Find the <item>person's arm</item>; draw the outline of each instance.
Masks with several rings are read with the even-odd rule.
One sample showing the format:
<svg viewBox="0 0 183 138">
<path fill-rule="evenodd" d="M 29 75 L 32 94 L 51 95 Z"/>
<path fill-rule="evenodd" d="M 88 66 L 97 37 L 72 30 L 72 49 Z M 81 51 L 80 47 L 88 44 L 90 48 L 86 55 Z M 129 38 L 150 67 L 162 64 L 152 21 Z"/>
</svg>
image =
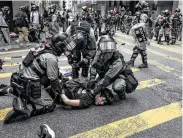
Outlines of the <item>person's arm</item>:
<svg viewBox="0 0 183 138">
<path fill-rule="evenodd" d="M 46 71 L 48 78 L 50 81 L 51 87 L 54 92 L 54 93 L 59 94 L 62 92 L 62 87 L 59 81 L 59 72 L 58 61 L 56 57 L 50 56 L 51 57 L 47 58 L 46 65 L 46 69 L 47 69 Z"/>
<path fill-rule="evenodd" d="M 95 87 L 92 91 L 93 96 L 95 96 L 100 92 L 102 91 L 113 82 L 110 81 L 117 76 L 115 75 L 118 75 L 123 68 L 123 65 L 121 59 L 117 59 L 119 60 L 116 60 L 113 64 L 109 66 L 109 69 L 105 75 L 103 79 L 102 83 L 99 84 L 95 86 Z"/>
<path fill-rule="evenodd" d="M 75 107 L 79 107 L 80 103 L 80 100 L 79 99 L 73 100 L 69 99 L 64 93 L 60 95 L 62 96 L 61 97 L 63 101 L 66 105 L 69 105 Z"/>
<path fill-rule="evenodd" d="M 87 108 L 94 103 L 94 99 L 93 95 L 89 92 L 84 94 L 80 96 L 80 99 L 70 99 L 66 96 L 64 92 L 62 92 L 61 97 L 63 101 L 66 105 L 69 105 L 73 107 L 79 107 L 77 108 L 82 109 Z"/>
</svg>

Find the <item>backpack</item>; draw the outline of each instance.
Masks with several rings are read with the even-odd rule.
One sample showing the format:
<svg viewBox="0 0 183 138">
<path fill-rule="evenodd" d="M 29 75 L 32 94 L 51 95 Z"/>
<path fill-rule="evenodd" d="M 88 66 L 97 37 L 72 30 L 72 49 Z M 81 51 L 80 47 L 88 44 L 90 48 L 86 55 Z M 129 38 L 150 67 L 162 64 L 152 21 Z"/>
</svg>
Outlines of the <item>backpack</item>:
<svg viewBox="0 0 183 138">
<path fill-rule="evenodd" d="M 138 81 L 135 77 L 130 67 L 125 63 L 123 55 L 120 53 L 119 52 L 120 56 L 120 57 L 123 63 L 124 67 L 121 73 L 125 76 L 126 88 L 126 93 L 132 93 L 136 89 L 138 85 Z"/>
<path fill-rule="evenodd" d="M 126 65 L 126 66 L 122 72 L 122 73 L 125 77 L 126 87 L 126 93 L 133 93 L 131 92 L 135 91 L 135 89 L 136 89 L 138 85 L 138 81 L 135 77 L 130 67 Z"/>
</svg>

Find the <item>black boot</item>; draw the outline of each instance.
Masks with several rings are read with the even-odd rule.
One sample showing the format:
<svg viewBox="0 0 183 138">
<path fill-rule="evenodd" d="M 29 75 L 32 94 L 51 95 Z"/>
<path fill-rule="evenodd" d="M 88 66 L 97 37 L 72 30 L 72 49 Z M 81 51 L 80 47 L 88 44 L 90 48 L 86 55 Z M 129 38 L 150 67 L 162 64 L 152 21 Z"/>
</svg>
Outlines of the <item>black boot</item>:
<svg viewBox="0 0 183 138">
<path fill-rule="evenodd" d="M 86 77 L 88 77 L 88 73 L 89 67 L 82 67 L 82 74 L 81 72 L 82 77 L 88 78 Z"/>
<path fill-rule="evenodd" d="M 167 35 L 166 38 L 167 45 L 169 45 L 169 41 L 170 41 L 169 35 Z"/>
<path fill-rule="evenodd" d="M 161 41 L 162 36 L 159 36 L 159 38 L 157 44 L 163 44 Z"/>
<path fill-rule="evenodd" d="M 138 68 L 148 68 L 148 64 L 146 63 L 144 63 L 140 65 L 139 64 Z"/>
<path fill-rule="evenodd" d="M 7 124 L 12 123 L 18 121 L 24 120 L 28 118 L 28 116 L 26 115 L 20 114 L 20 113 L 15 111 L 15 109 L 14 111 L 13 109 L 9 111 L 5 117 L 4 122 L 4 124 Z"/>
</svg>

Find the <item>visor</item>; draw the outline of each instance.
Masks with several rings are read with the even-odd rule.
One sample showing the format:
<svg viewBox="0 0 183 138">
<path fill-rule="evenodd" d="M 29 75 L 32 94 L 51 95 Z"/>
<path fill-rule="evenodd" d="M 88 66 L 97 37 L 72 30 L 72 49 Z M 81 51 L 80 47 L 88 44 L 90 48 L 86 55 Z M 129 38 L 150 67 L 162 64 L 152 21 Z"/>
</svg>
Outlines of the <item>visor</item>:
<svg viewBox="0 0 183 138">
<path fill-rule="evenodd" d="M 101 42 L 99 45 L 99 50 L 103 52 L 109 52 L 116 51 L 117 47 L 116 48 L 116 43 L 114 42 Z"/>
<path fill-rule="evenodd" d="M 62 43 L 64 43 L 66 47 L 69 51 L 73 50 L 76 46 L 76 42 L 74 41 L 73 37 L 69 37 Z"/>
</svg>

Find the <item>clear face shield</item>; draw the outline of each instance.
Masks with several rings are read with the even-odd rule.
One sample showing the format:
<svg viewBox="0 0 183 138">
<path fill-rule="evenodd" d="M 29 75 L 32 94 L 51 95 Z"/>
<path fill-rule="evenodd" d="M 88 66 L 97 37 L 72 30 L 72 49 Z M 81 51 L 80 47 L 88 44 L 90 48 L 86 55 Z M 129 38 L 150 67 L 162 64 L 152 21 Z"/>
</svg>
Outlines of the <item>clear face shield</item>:
<svg viewBox="0 0 183 138">
<path fill-rule="evenodd" d="M 73 38 L 74 37 L 70 37 L 70 35 L 67 39 L 62 42 L 58 42 L 56 45 L 59 47 L 63 46 L 64 45 L 65 46 L 63 50 L 66 51 L 71 51 L 76 47 L 76 43 Z"/>
<path fill-rule="evenodd" d="M 117 48 L 116 43 L 117 42 L 112 42 L 108 41 L 110 42 L 103 42 L 99 43 L 98 48 L 99 51 L 104 52 L 111 52 L 116 51 Z"/>
</svg>

